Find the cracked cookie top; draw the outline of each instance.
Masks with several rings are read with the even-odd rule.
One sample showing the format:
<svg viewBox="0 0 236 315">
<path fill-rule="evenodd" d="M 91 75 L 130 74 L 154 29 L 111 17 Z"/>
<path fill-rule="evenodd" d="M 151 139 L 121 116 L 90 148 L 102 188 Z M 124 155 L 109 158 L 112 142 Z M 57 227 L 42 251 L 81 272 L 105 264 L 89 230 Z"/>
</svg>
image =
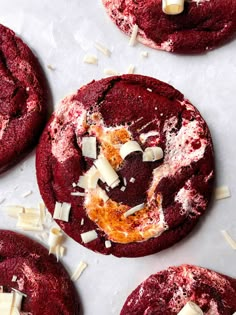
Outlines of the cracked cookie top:
<svg viewBox="0 0 236 315">
<path fill-rule="evenodd" d="M 26 44 L 9 29 L 0 24 L 0 173 L 4 171 L 19 160 L 23 156 L 34 146 L 38 139 L 39 135 L 43 128 L 46 117 L 47 90 L 45 80 L 37 60 Z"/>
<path fill-rule="evenodd" d="M 206 209 L 211 195 L 214 176 L 213 147 L 208 127 L 198 111 L 181 93 L 169 85 L 155 79 L 138 75 L 123 75 L 92 82 L 82 88 L 75 94 L 64 99 L 57 110 L 52 116 L 43 134 L 37 150 L 36 163 L 38 182 L 41 194 L 49 210 L 53 215 L 56 202 L 69 204 L 71 208 L 68 223 L 59 218 L 58 222 L 65 232 L 78 242 L 91 249 L 106 254 L 134 257 L 153 253 L 170 246 L 190 232 Z M 145 161 L 143 153 L 156 147 L 164 153 L 157 159 Z M 83 144 L 85 139 L 94 145 L 95 155 L 91 157 L 84 153 Z M 130 151 L 124 156 L 121 150 L 130 143 L 139 148 Z M 92 239 L 87 240 L 87 235 L 93 235 Z"/>
</svg>

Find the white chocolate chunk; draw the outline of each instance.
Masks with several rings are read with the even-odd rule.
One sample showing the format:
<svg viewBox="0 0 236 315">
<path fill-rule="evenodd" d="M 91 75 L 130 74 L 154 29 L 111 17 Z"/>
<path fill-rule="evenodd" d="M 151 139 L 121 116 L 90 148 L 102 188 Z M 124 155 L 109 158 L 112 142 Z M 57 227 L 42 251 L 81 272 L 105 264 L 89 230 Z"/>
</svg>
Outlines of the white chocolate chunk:
<svg viewBox="0 0 236 315">
<path fill-rule="evenodd" d="M 127 211 L 124 213 L 124 217 L 127 217 L 137 212 L 138 211 L 142 210 L 145 206 L 145 204 L 143 203 L 141 204 L 140 204 L 136 206 L 131 208 Z"/>
<path fill-rule="evenodd" d="M 232 249 L 236 250 L 236 241 L 232 239 L 232 238 L 226 230 L 222 230 L 221 232 L 223 236 L 226 241 L 231 247 Z"/>
<path fill-rule="evenodd" d="M 123 192 L 126 190 L 126 186 L 123 186 L 119 189 Z"/>
<path fill-rule="evenodd" d="M 106 47 L 98 42 L 96 42 L 94 46 L 96 46 L 94 47 L 105 55 L 109 57 L 111 55 L 111 51 Z"/>
<path fill-rule="evenodd" d="M 87 267 L 88 266 L 87 263 L 86 263 L 82 261 L 81 261 L 77 267 L 76 268 L 74 272 L 71 277 L 71 280 L 74 281 L 78 280 L 82 273 Z"/>
<path fill-rule="evenodd" d="M 94 230 L 92 230 L 87 232 L 81 233 L 81 238 L 84 243 L 88 243 L 94 240 L 98 237 L 97 232 Z"/>
<path fill-rule="evenodd" d="M 218 200 L 227 198 L 231 197 L 231 194 L 228 186 L 219 186 L 221 187 L 217 187 L 215 190 L 215 199 Z"/>
<path fill-rule="evenodd" d="M 89 158 L 96 159 L 97 157 L 96 139 L 96 137 L 83 137 L 82 140 L 82 155 Z"/>
<path fill-rule="evenodd" d="M 184 0 L 162 0 L 162 8 L 163 12 L 169 15 L 176 15 L 182 13 L 184 9 Z"/>
<path fill-rule="evenodd" d="M 203 315 L 203 313 L 201 309 L 198 305 L 191 301 L 187 302 L 186 304 L 177 315 Z"/>
<path fill-rule="evenodd" d="M 117 186 L 120 183 L 118 182 L 119 178 L 118 175 L 112 167 L 108 160 L 105 157 L 101 156 L 95 161 L 94 160 L 94 164 L 97 168 L 99 172 L 103 175 L 104 179 L 108 186 L 112 187 L 113 186 L 114 188 L 114 184 L 115 182 Z"/>
<path fill-rule="evenodd" d="M 106 248 L 110 248 L 112 245 L 110 241 L 111 240 L 106 240 L 105 242 L 105 246 Z"/>
<path fill-rule="evenodd" d="M 82 218 L 81 221 L 81 226 L 84 225 L 84 218 Z"/>
<path fill-rule="evenodd" d="M 129 46 L 134 46 L 134 44 L 135 44 L 138 32 L 139 29 L 137 24 L 136 23 L 133 27 L 133 28 L 129 42 Z"/>
<path fill-rule="evenodd" d="M 87 55 L 84 56 L 83 61 L 84 63 L 91 64 L 97 64 L 98 62 L 98 58 L 96 56 L 87 54 Z"/>
<path fill-rule="evenodd" d="M 14 275 L 12 276 L 12 280 L 10 281 L 15 282 L 17 281 L 17 277 L 18 276 Z"/>
<path fill-rule="evenodd" d="M 156 161 L 162 159 L 164 155 L 163 151 L 161 147 L 148 147 L 148 149 L 147 147 L 143 153 L 143 161 L 146 162 L 151 162 Z"/>
<path fill-rule="evenodd" d="M 121 155 L 122 159 L 125 159 L 130 153 L 138 151 L 143 152 L 143 151 L 139 144 L 138 143 L 138 142 L 132 140 L 130 141 L 129 141 L 122 145 L 120 149 L 120 157 Z"/>
</svg>

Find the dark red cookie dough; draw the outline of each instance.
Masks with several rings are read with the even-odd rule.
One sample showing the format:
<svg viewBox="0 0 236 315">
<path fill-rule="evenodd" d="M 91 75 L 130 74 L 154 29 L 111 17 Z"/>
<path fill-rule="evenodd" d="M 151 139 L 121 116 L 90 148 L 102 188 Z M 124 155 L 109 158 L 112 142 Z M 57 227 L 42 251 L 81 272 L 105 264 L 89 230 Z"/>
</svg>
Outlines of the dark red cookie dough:
<svg viewBox="0 0 236 315">
<path fill-rule="evenodd" d="M 236 2 L 233 0 L 205 0 L 185 1 L 184 10 L 182 14 L 171 16 L 162 12 L 162 0 L 103 0 L 104 5 L 111 18 L 120 29 L 125 33 L 130 36 L 135 24 L 139 26 L 138 41 L 153 48 L 179 53 L 200 53 L 214 48 L 223 44 L 230 39 L 236 34 Z"/>
<path fill-rule="evenodd" d="M 184 306 L 188 301 L 192 301 L 198 305 L 202 310 L 204 314 L 225 315 L 232 315 L 236 310 L 236 280 L 227 276 L 215 272 L 211 270 L 200 267 L 189 265 L 182 265 L 178 267 L 171 267 L 166 270 L 158 272 L 157 274 L 152 275 L 134 290 L 127 299 L 121 311 L 120 315 L 157 315 L 161 314 L 170 315 L 176 315 Z"/>
<path fill-rule="evenodd" d="M 0 24 L 0 173 L 4 171 L 19 160 L 23 156 L 35 145 L 38 139 L 39 135 L 43 128 L 46 117 L 46 84 L 40 67 L 37 60 L 26 44 L 9 29 Z"/>
<path fill-rule="evenodd" d="M 153 78 L 137 75 L 123 75 L 94 81 L 78 90 L 76 94 L 64 99 L 57 110 L 52 116 L 42 136 L 37 150 L 36 159 L 37 179 L 42 197 L 49 211 L 53 214 L 56 201 L 71 203 L 69 222 L 57 220 L 62 229 L 79 243 L 97 252 L 118 256 L 135 257 L 152 254 L 170 246 L 180 240 L 191 231 L 207 208 L 212 191 L 214 176 L 213 147 L 208 127 L 198 111 L 182 94 L 171 86 Z M 143 149 L 152 146 L 160 146 L 164 152 L 164 158 L 155 162 L 142 162 L 142 153 L 132 153 L 119 163 L 120 156 L 115 154 L 115 162 L 110 158 L 111 163 L 118 163 L 117 172 L 121 181 L 119 186 L 106 192 L 110 199 L 104 203 L 99 198 L 94 201 L 90 192 L 82 196 L 72 196 L 71 192 L 84 192 L 81 188 L 73 187 L 73 183 L 77 183 L 79 179 L 93 164 L 94 160 L 82 157 L 81 142 L 84 136 L 96 136 L 98 148 L 109 159 L 115 150 L 115 146 L 107 145 L 109 132 L 122 130 L 120 134 L 116 133 L 113 139 L 117 140 L 121 134 L 125 138 L 129 132 L 131 139 L 138 142 Z M 126 210 L 144 202 L 148 207 L 134 215 L 124 218 L 123 214 Z M 95 229 L 99 237 L 84 245 L 80 234 Z M 121 191 L 124 176 L 127 181 L 126 191 Z M 105 240 L 111 240 L 111 248 L 105 248 Z M 135 178 L 135 183 L 130 182 L 131 177 Z M 98 185 L 105 190 L 100 180 Z"/>
<path fill-rule="evenodd" d="M 43 314 L 46 315 L 79 315 L 79 302 L 77 294 L 68 274 L 60 262 L 57 262 L 55 256 L 48 254 L 48 250 L 38 243 L 20 234 L 10 231 L 4 230 L 0 230 L 0 286 L 3 286 L 5 292 L 11 292 L 13 288 L 27 295 L 23 300 L 21 310 L 25 312 L 30 312 L 30 314 L 39 315 Z M 17 277 L 16 282 L 12 282 L 13 275 Z"/>
</svg>

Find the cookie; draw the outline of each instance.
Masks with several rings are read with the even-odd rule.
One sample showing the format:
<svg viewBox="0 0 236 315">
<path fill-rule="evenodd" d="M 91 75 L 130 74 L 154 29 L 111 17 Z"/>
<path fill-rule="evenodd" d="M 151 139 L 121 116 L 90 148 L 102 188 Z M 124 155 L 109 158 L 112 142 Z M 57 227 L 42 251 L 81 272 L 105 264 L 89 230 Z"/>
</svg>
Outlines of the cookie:
<svg viewBox="0 0 236 315">
<path fill-rule="evenodd" d="M 42 130 L 46 119 L 46 106 L 47 90 L 45 81 L 40 67 L 36 58 L 26 44 L 9 29 L 0 24 L 0 116 L 0 173 L 4 171 L 17 162 L 35 145 Z"/>
<path fill-rule="evenodd" d="M 162 0 L 148 0 L 144 1 L 140 0 L 103 0 L 103 3 L 109 15 L 115 24 L 127 35 L 131 36 L 134 26 L 137 25 L 139 30 L 137 40 L 150 47 L 176 53 L 200 53 L 214 48 L 223 44 L 230 39 L 236 34 L 236 5 L 235 1 L 229 0 L 222 1 L 218 0 L 204 1 L 206 0 L 195 0 L 185 1 L 183 14 L 175 15 L 168 15 L 162 12 Z"/>
<path fill-rule="evenodd" d="M 160 315 L 158 314 L 173 315 L 178 314 L 183 307 L 191 300 L 200 307 L 204 314 L 212 314 L 216 315 L 220 314 L 229 315 L 233 314 L 236 310 L 236 280 L 227 276 L 218 273 L 211 270 L 191 265 L 182 265 L 178 267 L 171 267 L 165 270 L 152 275 L 134 290 L 127 299 L 121 311 L 120 315 L 147 315 L 151 314 Z"/>
<path fill-rule="evenodd" d="M 79 314 L 79 303 L 77 294 L 68 274 L 60 262 L 57 262 L 55 256 L 48 254 L 48 250 L 38 243 L 20 234 L 10 231 L 4 230 L 0 230 L 0 285 L 5 293 L 16 290 L 25 295 L 24 296 L 21 307 L 21 311 L 31 314 L 37 315 L 42 314 L 46 315 L 61 314 L 66 315 Z"/>
<path fill-rule="evenodd" d="M 170 246 L 180 240 L 190 232 L 207 208 L 213 188 L 214 170 L 213 146 L 207 125 L 196 108 L 178 91 L 171 86 L 156 79 L 139 75 L 122 75 L 94 81 L 78 90 L 75 94 L 64 99 L 57 110 L 52 116 L 41 138 L 36 154 L 37 180 L 42 197 L 49 211 L 53 214 L 57 202 L 56 213 L 71 206 L 69 220 L 56 220 L 61 228 L 76 241 L 97 252 L 119 256 L 134 257 L 152 254 Z M 160 158 L 149 161 L 143 161 L 154 150 Z M 93 149 L 85 154 L 83 145 L 87 140 Z M 89 186 L 83 183 L 84 179 L 90 181 Z M 129 150 L 134 145 L 134 150 Z"/>
</svg>

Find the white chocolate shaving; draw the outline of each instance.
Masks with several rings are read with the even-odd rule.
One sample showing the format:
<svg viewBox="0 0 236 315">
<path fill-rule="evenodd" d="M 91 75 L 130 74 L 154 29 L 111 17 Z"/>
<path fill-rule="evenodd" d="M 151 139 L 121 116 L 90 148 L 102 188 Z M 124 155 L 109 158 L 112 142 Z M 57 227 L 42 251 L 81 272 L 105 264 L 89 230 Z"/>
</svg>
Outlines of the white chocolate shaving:
<svg viewBox="0 0 236 315">
<path fill-rule="evenodd" d="M 54 210 L 53 218 L 56 219 L 61 220 L 67 222 L 69 221 L 69 215 L 71 208 L 71 204 L 66 202 L 61 203 L 57 202 L 56 202 Z"/>
<path fill-rule="evenodd" d="M 128 75 L 129 74 L 133 74 L 135 70 L 135 66 L 131 64 L 130 64 L 127 70 Z"/>
<path fill-rule="evenodd" d="M 219 200 L 231 197 L 231 194 L 228 186 L 219 186 L 221 187 L 217 187 L 215 190 L 215 199 L 218 200 Z"/>
<path fill-rule="evenodd" d="M 102 174 L 104 179 L 108 186 L 114 188 L 114 183 L 116 186 L 120 183 L 118 175 L 112 167 L 108 160 L 105 157 L 101 156 L 95 161 L 94 160 L 94 165 L 97 167 L 98 171 Z"/>
<path fill-rule="evenodd" d="M 98 169 L 94 166 L 92 166 L 86 174 L 87 177 L 88 175 L 88 187 L 86 188 L 91 189 L 95 189 L 97 185 L 98 180 L 99 180 L 101 175 Z"/>
<path fill-rule="evenodd" d="M 23 198 L 25 198 L 32 194 L 32 190 L 30 190 L 28 191 L 23 194 L 22 195 Z"/>
<path fill-rule="evenodd" d="M 74 281 L 78 280 L 82 273 L 87 267 L 88 266 L 87 263 L 86 263 L 82 261 L 81 261 L 77 267 L 76 268 L 74 272 L 71 277 L 71 280 Z"/>
<path fill-rule="evenodd" d="M 162 9 L 165 14 L 172 15 L 176 15 L 182 13 L 184 9 L 184 0 L 162 0 Z"/>
<path fill-rule="evenodd" d="M 53 248 L 59 245 L 60 245 L 63 235 L 63 234 L 60 229 L 59 229 L 55 227 L 51 228 L 50 231 L 48 241 L 48 245 L 51 247 L 49 248 Z"/>
<path fill-rule="evenodd" d="M 232 249 L 236 250 L 236 241 L 232 239 L 232 238 L 226 230 L 222 230 L 221 232 L 223 236 L 226 241 L 231 247 Z"/>
<path fill-rule="evenodd" d="M 79 177 L 78 186 L 84 189 L 87 189 L 88 185 L 88 177 L 84 175 Z"/>
<path fill-rule="evenodd" d="M 142 210 L 145 206 L 145 204 L 143 203 L 141 204 L 140 204 L 136 206 L 131 208 L 127 211 L 124 213 L 124 217 L 127 217 L 137 212 L 138 211 Z"/>
<path fill-rule="evenodd" d="M 130 153 L 138 151 L 144 152 L 143 151 L 139 144 L 138 143 L 138 142 L 132 140 L 130 141 L 129 141 L 122 145 L 120 149 L 120 157 L 121 155 L 122 159 L 125 159 Z"/>
<path fill-rule="evenodd" d="M 11 205 L 13 206 L 7 206 L 6 209 L 7 214 L 12 217 L 17 218 L 18 218 L 18 214 L 21 213 L 25 212 L 24 211 L 24 207 L 15 205 Z"/>
<path fill-rule="evenodd" d="M 118 73 L 117 71 L 113 69 L 105 68 L 104 70 L 104 74 L 109 75 L 107 76 L 119 75 L 119 71 Z"/>
<path fill-rule="evenodd" d="M 83 192 L 71 192 L 71 195 L 74 196 L 85 196 L 85 193 Z"/>
<path fill-rule="evenodd" d="M 29 211 L 32 209 L 28 209 L 27 208 L 28 212 L 18 214 L 18 219 L 17 224 L 16 226 L 24 230 L 33 231 L 42 231 L 43 229 L 42 222 L 41 224 L 40 212 L 38 211 L 39 212 Z"/>
<path fill-rule="evenodd" d="M 105 55 L 109 57 L 111 54 L 111 52 L 108 48 L 101 44 L 97 42 L 94 44 L 94 45 L 97 50 L 101 52 Z"/>
<path fill-rule="evenodd" d="M 89 158 L 96 159 L 97 157 L 96 139 L 96 137 L 83 137 L 82 140 L 82 155 Z"/>
<path fill-rule="evenodd" d="M 104 190 L 99 187 L 98 189 L 97 187 L 97 191 L 98 195 L 103 201 L 105 204 L 109 199 L 109 197 Z"/>
<path fill-rule="evenodd" d="M 136 23 L 133 27 L 133 28 L 129 42 L 129 46 L 134 46 L 134 44 L 135 44 L 138 32 L 139 29 L 137 24 Z"/>
<path fill-rule="evenodd" d="M 143 161 L 146 162 L 153 162 L 162 159 L 164 155 L 163 151 L 161 147 L 147 147 L 143 153 Z"/>
<path fill-rule="evenodd" d="M 97 64 L 98 62 L 98 58 L 96 56 L 92 55 L 85 55 L 83 59 L 83 62 L 89 64 Z"/>
<path fill-rule="evenodd" d="M 40 203 L 39 206 L 40 215 L 41 223 L 44 223 L 46 219 L 46 208 L 44 203 Z"/>
<path fill-rule="evenodd" d="M 203 313 L 201 309 L 198 305 L 191 301 L 187 302 L 186 304 L 177 315 L 203 315 Z"/>
<path fill-rule="evenodd" d="M 23 295 L 16 291 L 14 292 L 13 303 L 13 308 L 15 308 L 19 311 L 21 310 L 21 306 L 23 298 Z"/>
<path fill-rule="evenodd" d="M 7 315 L 11 314 L 11 310 L 13 306 L 14 297 L 14 293 L 12 292 L 10 293 L 0 293 L 0 314 L 4 314 Z"/>
<path fill-rule="evenodd" d="M 142 51 L 141 54 L 142 57 L 147 58 L 148 56 L 148 52 L 146 51 Z"/>
<path fill-rule="evenodd" d="M 92 230 L 87 232 L 81 233 L 81 238 L 84 243 L 88 243 L 94 240 L 98 237 L 97 232 L 94 230 Z"/>
</svg>

